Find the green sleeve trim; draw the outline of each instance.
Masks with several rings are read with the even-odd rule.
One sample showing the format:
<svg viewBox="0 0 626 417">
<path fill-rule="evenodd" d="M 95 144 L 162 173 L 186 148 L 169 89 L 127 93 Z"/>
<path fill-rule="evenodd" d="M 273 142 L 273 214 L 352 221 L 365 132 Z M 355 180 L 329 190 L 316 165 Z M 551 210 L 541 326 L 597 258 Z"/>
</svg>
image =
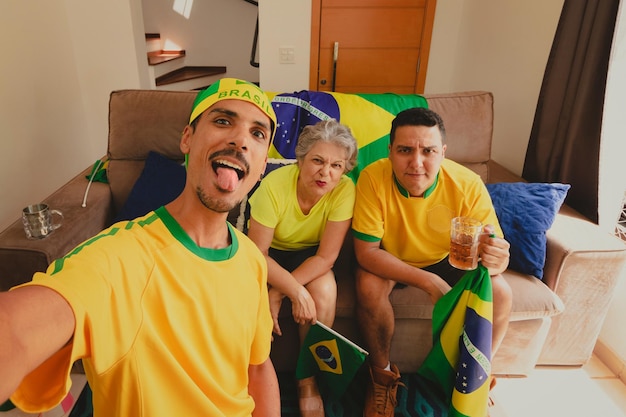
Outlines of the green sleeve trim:
<svg viewBox="0 0 626 417">
<path fill-rule="evenodd" d="M 357 231 L 353 229 L 352 228 L 352 233 L 355 238 L 368 242 L 377 242 L 381 241 L 381 238 L 380 238 L 363 233 Z"/>
<path fill-rule="evenodd" d="M 67 254 L 61 258 L 57 259 L 53 262 L 54 267 L 50 273 L 51 276 L 59 272 L 63 269 L 64 263 L 65 260 L 77 254 L 84 248 L 90 245 L 100 239 L 105 238 L 109 236 L 114 236 L 120 229 L 117 227 L 111 227 L 106 233 L 102 232 L 93 237 L 82 244 L 76 247 Z"/>
</svg>

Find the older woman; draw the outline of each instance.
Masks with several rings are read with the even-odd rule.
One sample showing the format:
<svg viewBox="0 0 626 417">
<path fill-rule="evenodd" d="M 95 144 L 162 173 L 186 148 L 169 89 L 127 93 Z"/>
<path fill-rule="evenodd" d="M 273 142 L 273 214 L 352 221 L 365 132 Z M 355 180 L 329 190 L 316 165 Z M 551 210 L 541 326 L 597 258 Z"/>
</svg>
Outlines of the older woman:
<svg viewBox="0 0 626 417">
<path fill-rule="evenodd" d="M 281 335 L 278 317 L 282 299 L 286 296 L 291 300 L 293 318 L 299 325 L 301 344 L 310 325 L 318 320 L 331 327 L 335 317 L 337 289 L 332 267 L 338 255 L 351 222 L 355 196 L 355 185 L 346 175 L 356 164 L 357 144 L 349 128 L 333 119 L 305 127 L 299 137 L 295 152 L 297 163 L 276 169 L 266 176 L 250 199 L 251 215 L 248 235 L 265 255 L 268 263 L 268 277 L 271 311 L 274 322 L 274 333 Z M 298 380 L 299 402 L 302 417 L 324 416 L 323 405 L 314 377 Z"/>
</svg>

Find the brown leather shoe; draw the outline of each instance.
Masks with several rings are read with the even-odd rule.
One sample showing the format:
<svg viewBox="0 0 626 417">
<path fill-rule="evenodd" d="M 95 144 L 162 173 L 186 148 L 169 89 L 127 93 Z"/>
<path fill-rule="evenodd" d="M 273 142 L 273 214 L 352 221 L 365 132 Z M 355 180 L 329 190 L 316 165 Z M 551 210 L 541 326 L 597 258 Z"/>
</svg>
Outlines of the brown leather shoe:
<svg viewBox="0 0 626 417">
<path fill-rule="evenodd" d="M 316 377 L 311 377 L 303 379 L 297 381 L 299 405 L 300 413 L 301 417 L 324 417 L 324 410 L 323 401 L 319 392 L 315 378 Z"/>
<path fill-rule="evenodd" d="M 391 364 L 391 371 L 387 371 L 370 365 L 370 372 L 371 380 L 367 385 L 363 416 L 366 417 L 393 417 L 395 408 L 397 404 L 396 396 L 398 384 L 404 386 L 400 379 L 400 374 L 398 369 L 395 365 Z"/>
</svg>

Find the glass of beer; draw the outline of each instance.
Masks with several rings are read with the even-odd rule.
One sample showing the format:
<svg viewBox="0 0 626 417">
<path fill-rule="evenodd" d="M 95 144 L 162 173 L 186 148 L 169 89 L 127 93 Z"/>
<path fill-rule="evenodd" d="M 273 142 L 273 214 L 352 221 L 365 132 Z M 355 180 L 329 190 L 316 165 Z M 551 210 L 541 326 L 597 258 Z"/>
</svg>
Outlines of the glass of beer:
<svg viewBox="0 0 626 417">
<path fill-rule="evenodd" d="M 479 238 L 482 232 L 482 225 L 480 221 L 469 217 L 457 217 L 452 219 L 451 224 L 449 263 L 454 267 L 463 270 L 472 270 L 477 268 L 479 257 L 478 250 L 479 242 Z"/>
</svg>

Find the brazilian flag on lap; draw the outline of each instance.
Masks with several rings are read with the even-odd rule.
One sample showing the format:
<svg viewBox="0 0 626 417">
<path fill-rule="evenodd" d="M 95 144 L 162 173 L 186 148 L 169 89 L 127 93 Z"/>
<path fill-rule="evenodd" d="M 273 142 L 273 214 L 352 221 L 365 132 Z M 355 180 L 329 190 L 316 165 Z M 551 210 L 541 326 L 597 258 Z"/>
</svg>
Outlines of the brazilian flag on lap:
<svg viewBox="0 0 626 417">
<path fill-rule="evenodd" d="M 491 354 L 493 309 L 491 279 L 486 268 L 481 265 L 476 269 L 467 272 L 453 288 L 436 303 L 433 312 L 433 347 L 418 372 L 424 378 L 429 382 L 429 387 L 441 401 L 450 404 L 448 417 L 485 417 L 487 413 L 491 372 Z"/>
</svg>

